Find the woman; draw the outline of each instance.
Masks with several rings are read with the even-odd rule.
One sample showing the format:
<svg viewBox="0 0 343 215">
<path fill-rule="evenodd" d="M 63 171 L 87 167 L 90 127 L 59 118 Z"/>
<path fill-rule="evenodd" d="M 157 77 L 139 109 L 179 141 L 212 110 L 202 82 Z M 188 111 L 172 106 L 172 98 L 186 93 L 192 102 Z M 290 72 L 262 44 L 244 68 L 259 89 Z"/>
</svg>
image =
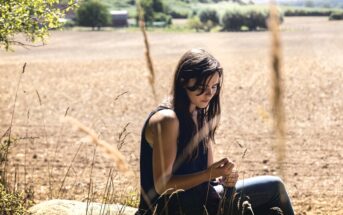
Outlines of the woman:
<svg viewBox="0 0 343 215">
<path fill-rule="evenodd" d="M 139 209 L 136 214 L 188 214 L 192 215 L 203 214 L 217 214 L 221 211 L 221 200 L 225 196 L 227 200 L 224 205 L 232 202 L 232 194 L 224 191 L 224 187 L 235 188 L 238 195 L 242 192 L 250 197 L 250 202 L 255 213 L 265 215 L 271 207 L 279 207 L 287 214 L 294 214 L 289 198 L 281 181 L 278 177 L 266 176 L 256 177 L 244 180 L 244 190 L 240 180 L 237 184 L 238 174 L 234 169 L 235 165 L 232 161 L 226 158 L 213 162 L 212 146 L 216 129 L 219 121 L 220 111 L 220 94 L 223 78 L 223 71 L 218 61 L 211 55 L 203 49 L 192 49 L 185 53 L 179 61 L 175 74 L 171 98 L 149 115 L 142 130 L 140 167 L 141 185 L 141 195 Z M 212 181 L 220 177 L 223 183 L 214 186 Z"/>
</svg>

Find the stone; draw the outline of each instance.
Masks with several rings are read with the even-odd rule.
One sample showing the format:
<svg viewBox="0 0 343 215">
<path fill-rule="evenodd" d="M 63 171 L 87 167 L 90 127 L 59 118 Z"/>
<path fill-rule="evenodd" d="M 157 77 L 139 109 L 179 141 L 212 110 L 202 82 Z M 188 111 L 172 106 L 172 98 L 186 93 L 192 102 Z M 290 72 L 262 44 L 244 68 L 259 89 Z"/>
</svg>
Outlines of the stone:
<svg viewBox="0 0 343 215">
<path fill-rule="evenodd" d="M 49 200 L 41 202 L 31 207 L 28 211 L 33 215 L 86 215 L 86 209 L 89 210 L 87 214 L 91 215 L 104 215 L 102 214 L 111 215 L 115 215 L 119 214 L 124 215 L 132 215 L 138 210 L 135 208 L 119 204 L 104 204 L 92 202 L 89 203 L 87 209 L 87 202 L 83 202 L 72 200 L 56 199 L 52 199 L 54 200 Z"/>
</svg>

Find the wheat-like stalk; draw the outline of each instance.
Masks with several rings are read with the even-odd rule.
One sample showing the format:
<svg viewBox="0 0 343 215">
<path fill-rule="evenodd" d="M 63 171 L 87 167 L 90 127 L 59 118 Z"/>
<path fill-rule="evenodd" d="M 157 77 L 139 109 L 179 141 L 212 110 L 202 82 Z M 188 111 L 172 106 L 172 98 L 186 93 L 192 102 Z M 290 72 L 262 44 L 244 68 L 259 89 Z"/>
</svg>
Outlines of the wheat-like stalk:
<svg viewBox="0 0 343 215">
<path fill-rule="evenodd" d="M 8 129 L 2 136 L 0 139 L 0 140 L 7 135 L 8 135 L 7 144 L 4 155 L 4 163 L 3 165 L 1 161 L 0 163 L 0 182 L 2 182 L 5 186 L 7 183 L 7 169 L 8 161 L 7 156 L 8 158 L 9 149 L 11 142 L 11 137 L 13 124 L 15 111 L 19 88 L 21 83 L 22 77 L 25 72 L 27 63 L 25 62 L 23 66 L 22 71 L 19 76 L 19 78 L 16 89 L 15 94 L 14 102 L 11 114 L 11 118 L 10 125 Z"/>
<path fill-rule="evenodd" d="M 125 173 L 130 173 L 128 174 L 134 175 L 134 174 L 129 166 L 129 165 L 125 160 L 125 158 L 122 153 L 117 150 L 117 148 L 111 145 L 105 141 L 101 140 L 98 138 L 96 132 L 91 129 L 87 127 L 80 122 L 74 118 L 68 116 L 64 118 L 75 126 L 76 126 L 78 130 L 86 134 L 90 137 L 92 141 L 91 142 L 96 145 L 100 147 L 105 153 L 110 158 L 115 161 L 115 163 L 119 170 Z"/>
<path fill-rule="evenodd" d="M 150 87 L 151 85 L 153 95 L 156 103 L 157 101 L 157 97 L 155 87 L 155 73 L 152 60 L 150 53 L 150 47 L 148 37 L 145 29 L 144 10 L 141 6 L 141 4 L 139 0 L 137 3 L 137 11 L 139 15 L 139 26 L 143 35 L 145 47 L 145 56 L 148 68 L 148 69 L 150 73 L 148 76 Z"/>
<path fill-rule="evenodd" d="M 274 0 L 270 0 L 270 10 L 269 29 L 271 33 L 272 39 L 271 53 L 272 71 L 272 112 L 274 120 L 274 131 L 276 136 L 277 160 L 281 175 L 284 176 L 283 166 L 283 162 L 285 157 L 285 152 L 286 148 L 285 143 L 285 133 L 284 122 L 285 118 L 284 113 L 284 108 L 282 99 L 283 97 L 282 74 L 281 67 L 282 56 L 281 49 L 281 41 L 279 29 L 279 13 Z"/>
</svg>

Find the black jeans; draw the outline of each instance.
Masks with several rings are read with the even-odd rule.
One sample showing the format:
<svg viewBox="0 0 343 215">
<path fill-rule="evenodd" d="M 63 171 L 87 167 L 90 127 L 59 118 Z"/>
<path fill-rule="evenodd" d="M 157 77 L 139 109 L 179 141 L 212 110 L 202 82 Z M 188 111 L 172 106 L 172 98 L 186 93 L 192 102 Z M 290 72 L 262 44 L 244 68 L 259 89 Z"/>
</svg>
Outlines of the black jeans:
<svg viewBox="0 0 343 215">
<path fill-rule="evenodd" d="M 294 215 L 294 213 L 290 199 L 287 193 L 284 185 L 282 181 L 279 177 L 273 176 L 258 176 L 256 177 L 248 178 L 243 180 L 239 180 L 236 184 L 235 188 L 238 195 L 243 192 L 243 194 L 249 196 L 251 205 L 255 215 L 266 215 L 270 208 L 274 207 L 278 207 L 282 210 L 285 215 Z M 224 190 L 223 185 L 214 186 L 215 190 L 221 195 L 223 194 Z M 232 193 L 226 192 L 227 198 L 230 198 Z"/>
</svg>

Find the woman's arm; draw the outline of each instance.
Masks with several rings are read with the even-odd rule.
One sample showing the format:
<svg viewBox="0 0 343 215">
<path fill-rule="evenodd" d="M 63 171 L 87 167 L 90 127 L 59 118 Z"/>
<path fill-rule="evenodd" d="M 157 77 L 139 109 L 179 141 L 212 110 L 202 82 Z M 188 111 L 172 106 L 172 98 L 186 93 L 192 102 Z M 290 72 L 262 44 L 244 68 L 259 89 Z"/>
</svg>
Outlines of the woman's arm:
<svg viewBox="0 0 343 215">
<path fill-rule="evenodd" d="M 213 163 L 213 153 L 212 146 L 212 142 L 213 141 L 209 140 L 208 145 L 208 167 L 210 167 Z"/>
<path fill-rule="evenodd" d="M 234 164 L 225 158 L 211 165 L 208 169 L 191 174 L 183 175 L 172 175 L 173 166 L 177 159 L 177 139 L 179 131 L 179 122 L 174 112 L 170 110 L 164 110 L 155 114 L 150 120 L 148 125 L 152 132 L 153 158 L 153 174 L 155 189 L 160 195 L 164 192 L 171 193 L 178 189 L 182 189 L 186 190 L 217 177 L 229 174 L 233 168 Z"/>
</svg>

